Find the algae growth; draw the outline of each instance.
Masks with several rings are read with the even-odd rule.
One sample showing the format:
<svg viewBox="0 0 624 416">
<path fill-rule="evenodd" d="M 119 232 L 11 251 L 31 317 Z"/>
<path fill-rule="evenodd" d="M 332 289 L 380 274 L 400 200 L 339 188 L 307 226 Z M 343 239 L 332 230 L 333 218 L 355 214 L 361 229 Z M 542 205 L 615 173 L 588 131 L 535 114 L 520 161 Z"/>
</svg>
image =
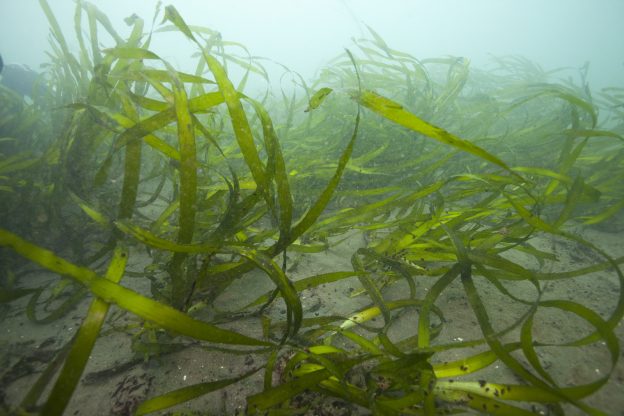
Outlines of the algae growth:
<svg viewBox="0 0 624 416">
<path fill-rule="evenodd" d="M 555 82 L 553 76 L 521 58 L 498 58 L 498 71 L 486 73 L 473 68 L 466 58 L 419 59 L 390 47 L 374 30 L 334 60 L 310 86 L 294 73 L 298 87 L 272 95 L 266 69 L 242 45 L 223 40 L 217 31 L 187 25 L 172 5 L 157 11 L 149 30 L 138 16 L 126 22 L 134 28 L 127 40 L 119 36 L 105 15 L 89 2 L 76 2 L 77 52 L 72 52 L 46 1 L 40 0 L 53 32 L 51 59 L 45 75 L 49 88 L 34 90 L 31 104 L 5 87 L 0 89 L 0 173 L 2 318 L 6 326 L 24 316 L 39 334 L 56 333 L 58 322 L 72 322 L 80 329 L 55 334 L 36 346 L 10 337 L 3 339 L 2 405 L 4 413 L 60 415 L 68 409 L 89 412 L 83 392 L 116 379 L 102 406 L 114 414 L 146 414 L 172 408 L 175 414 L 454 414 L 470 412 L 500 415 L 560 414 L 578 411 L 597 416 L 618 407 L 594 398 L 621 387 L 620 346 L 616 332 L 624 312 L 624 281 L 616 248 L 596 242 L 595 233 L 622 229 L 624 165 L 622 89 L 610 88 L 593 97 L 580 72 L 580 82 Z M 149 47 L 153 37 L 172 30 L 197 49 L 195 74 L 182 73 Z M 568 372 L 552 362 L 560 355 L 586 357 L 594 374 Z M 180 366 L 190 355 L 203 364 L 192 369 L 195 381 L 169 377 L 170 366 Z M 266 81 L 266 94 L 256 98 L 243 93 L 251 77 Z M 101 50 L 98 32 L 109 34 L 116 44 Z M 227 401 L 237 385 L 245 403 Z M 243 74 L 235 81 L 228 76 L 232 67 Z M 223 404 L 211 404 L 219 393 Z M 107 355 L 104 367 L 96 358 Z"/>
</svg>

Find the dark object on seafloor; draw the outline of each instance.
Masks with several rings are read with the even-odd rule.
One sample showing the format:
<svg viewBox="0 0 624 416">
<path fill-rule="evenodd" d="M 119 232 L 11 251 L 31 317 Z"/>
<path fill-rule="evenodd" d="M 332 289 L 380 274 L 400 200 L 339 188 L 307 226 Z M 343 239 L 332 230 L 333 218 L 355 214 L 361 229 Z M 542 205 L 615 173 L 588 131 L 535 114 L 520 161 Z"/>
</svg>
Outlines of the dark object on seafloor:
<svg viewBox="0 0 624 416">
<path fill-rule="evenodd" d="M 0 73 L 1 77 L 0 84 L 14 91 L 22 96 L 33 97 L 33 88 L 40 86 L 40 74 L 34 71 L 25 65 L 11 64 L 5 65 L 0 55 Z"/>
</svg>

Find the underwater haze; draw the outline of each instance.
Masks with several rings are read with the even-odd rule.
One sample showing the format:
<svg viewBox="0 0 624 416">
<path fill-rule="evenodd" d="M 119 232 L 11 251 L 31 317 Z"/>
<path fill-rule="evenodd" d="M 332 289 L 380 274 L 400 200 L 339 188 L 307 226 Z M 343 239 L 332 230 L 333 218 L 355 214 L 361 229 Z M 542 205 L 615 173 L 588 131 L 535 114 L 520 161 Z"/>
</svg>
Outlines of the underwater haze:
<svg viewBox="0 0 624 416">
<path fill-rule="evenodd" d="M 538 63 L 546 69 L 564 67 L 579 68 L 589 61 L 591 68 L 589 79 L 592 87 L 622 86 L 624 82 L 624 28 L 621 24 L 624 14 L 624 2 L 617 0 L 586 1 L 582 0 L 519 1 L 473 0 L 412 1 L 390 0 L 382 2 L 371 0 L 322 0 L 318 1 L 256 0 L 214 1 L 186 0 L 173 3 L 191 24 L 202 25 L 219 31 L 225 38 L 243 43 L 256 55 L 272 59 L 309 78 L 328 61 L 350 44 L 350 39 L 368 35 L 365 25 L 372 27 L 396 48 L 419 57 L 451 55 L 467 57 L 480 66 L 491 64 L 490 56 L 519 55 Z M 48 48 L 48 23 L 35 0 L 23 1 L 3 1 L 0 5 L 0 52 L 8 62 L 27 64 L 34 69 L 46 60 L 45 52 Z M 113 22 L 120 22 L 134 13 L 149 21 L 153 15 L 156 0 L 135 1 L 108 0 L 94 2 Z M 161 41 L 166 57 L 185 67 L 190 64 L 188 55 L 192 48 L 172 37 Z M 56 0 L 50 4 L 63 28 L 73 28 L 73 0 Z M 129 33 L 129 28 L 123 23 L 116 28 L 123 34 Z"/>
<path fill-rule="evenodd" d="M 475 414 L 502 415 L 624 415 L 624 324 L 624 57 L 621 1 L 228 1 L 135 1 L 31 0 L 0 3 L 0 415 L 420 415 Z"/>
</svg>

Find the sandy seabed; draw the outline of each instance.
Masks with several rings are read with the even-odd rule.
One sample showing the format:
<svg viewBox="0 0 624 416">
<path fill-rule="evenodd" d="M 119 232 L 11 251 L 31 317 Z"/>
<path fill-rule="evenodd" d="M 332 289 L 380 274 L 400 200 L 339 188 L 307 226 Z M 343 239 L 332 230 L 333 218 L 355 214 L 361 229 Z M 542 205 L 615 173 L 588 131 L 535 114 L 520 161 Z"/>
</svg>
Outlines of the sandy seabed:
<svg viewBox="0 0 624 416">
<path fill-rule="evenodd" d="M 252 353 L 233 354 L 193 344 L 175 352 L 166 353 L 145 362 L 141 356 L 132 351 L 130 335 L 112 328 L 141 322 L 113 306 L 65 415 L 130 415 L 138 402 L 188 385 L 235 377 L 263 364 L 264 356 Z M 64 317 L 49 324 L 35 324 L 26 318 L 27 297 L 5 306 L 0 334 L 1 383 L 0 392 L 9 405 L 17 405 L 55 354 L 75 333 L 89 304 L 86 300 Z M 598 379 L 610 370 L 611 358 L 603 341 L 582 347 L 554 347 L 538 349 L 542 365 L 561 386 L 579 385 Z M 618 302 L 619 284 L 615 272 L 607 270 L 576 278 L 545 282 L 543 299 L 567 299 L 581 303 L 607 318 Z M 371 304 L 366 295 L 352 296 L 362 287 L 354 277 L 300 292 L 305 317 L 332 315 L 347 316 Z M 156 414 L 196 411 L 200 414 L 245 414 L 246 396 L 262 391 L 263 370 L 226 388 Z M 362 234 L 353 232 L 350 237 L 320 254 L 289 254 L 289 277 L 294 280 L 326 272 L 352 270 L 350 259 L 353 253 L 366 244 Z M 476 318 L 472 312 L 460 282 L 456 281 L 444 291 L 436 305 L 445 312 L 446 322 L 435 344 L 482 337 Z M 534 340 L 561 344 L 589 333 L 591 327 L 574 316 L 555 309 L 542 308 L 536 315 L 533 331 Z M 573 242 L 552 236 L 541 236 L 530 241 L 537 248 L 553 252 L 559 260 L 541 271 L 559 271 L 570 270 L 601 261 L 595 254 Z M 223 310 L 237 310 L 272 288 L 270 280 L 260 272 L 251 272 L 234 282 L 214 305 Z M 475 281 L 496 330 L 505 328 L 521 316 L 527 306 L 512 303 L 487 281 L 476 277 Z M 611 415 L 624 415 L 624 365 L 620 359 L 607 384 L 584 402 Z M 582 236 L 615 257 L 624 256 L 624 239 L 622 235 L 590 229 L 582 230 Z M 495 382 L 518 382 L 513 374 L 497 362 L 483 370 L 467 376 L 467 380 L 485 379 Z M 402 314 L 389 332 L 390 337 L 397 340 L 416 332 L 417 310 Z M 306 414 L 368 414 L 360 409 L 331 400 L 331 404 L 320 405 Z M 261 337 L 260 318 L 248 317 L 223 325 L 251 336 Z M 535 295 L 535 287 L 527 281 L 507 281 L 504 286 L 519 298 L 532 299 Z M 474 348 L 449 350 L 434 356 L 436 362 L 455 360 L 482 350 Z M 153 260 L 139 249 L 130 255 L 129 270 L 140 271 Z M 384 295 L 388 300 L 406 297 L 406 284 L 400 280 L 386 287 Z M 151 292 L 147 279 L 126 277 L 121 284 L 147 295 Z M 27 286 L 37 287 L 58 277 L 43 271 L 29 276 Z M 423 297 L 434 279 L 415 275 L 419 298 Z M 285 311 L 284 304 L 277 300 L 268 312 L 277 320 Z M 513 260 L 529 268 L 539 267 L 533 259 L 519 254 Z M 503 342 L 519 340 L 518 329 L 505 335 Z M 564 405 L 567 415 L 585 414 L 570 405 Z M 624 329 L 621 322 L 615 330 L 621 344 L 624 340 Z"/>
</svg>

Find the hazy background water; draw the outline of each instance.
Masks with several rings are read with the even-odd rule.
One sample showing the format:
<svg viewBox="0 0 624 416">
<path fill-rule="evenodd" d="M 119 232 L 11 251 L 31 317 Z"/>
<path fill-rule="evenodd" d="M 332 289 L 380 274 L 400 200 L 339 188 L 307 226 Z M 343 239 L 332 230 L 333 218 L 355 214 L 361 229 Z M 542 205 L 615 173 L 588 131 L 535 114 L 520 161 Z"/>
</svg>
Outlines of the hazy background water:
<svg viewBox="0 0 624 416">
<path fill-rule="evenodd" d="M 330 59 L 351 45 L 351 37 L 368 36 L 365 24 L 375 29 L 391 47 L 421 58 L 449 55 L 469 57 L 477 67 L 487 67 L 489 55 L 520 55 L 535 61 L 548 70 L 563 66 L 577 68 L 590 61 L 590 85 L 594 89 L 610 86 L 624 86 L 624 0 L 412 0 L 184 0 L 163 2 L 163 6 L 172 3 L 189 24 L 205 26 L 220 31 L 224 39 L 242 42 L 252 54 L 270 58 L 286 65 L 309 79 Z M 37 0 L 0 0 L 0 52 L 7 63 L 24 63 L 36 69 L 46 59 L 45 52 L 48 48 L 48 24 Z M 143 17 L 149 31 L 157 0 L 101 0 L 92 2 L 105 13 L 122 37 L 130 32 L 122 19 L 134 13 Z M 158 36 L 153 49 L 182 70 L 193 70 L 189 56 L 195 49 L 179 33 Z M 70 43 L 74 42 L 74 0 L 48 0 Z M 114 44 L 102 35 L 102 42 L 109 46 Z"/>
</svg>

